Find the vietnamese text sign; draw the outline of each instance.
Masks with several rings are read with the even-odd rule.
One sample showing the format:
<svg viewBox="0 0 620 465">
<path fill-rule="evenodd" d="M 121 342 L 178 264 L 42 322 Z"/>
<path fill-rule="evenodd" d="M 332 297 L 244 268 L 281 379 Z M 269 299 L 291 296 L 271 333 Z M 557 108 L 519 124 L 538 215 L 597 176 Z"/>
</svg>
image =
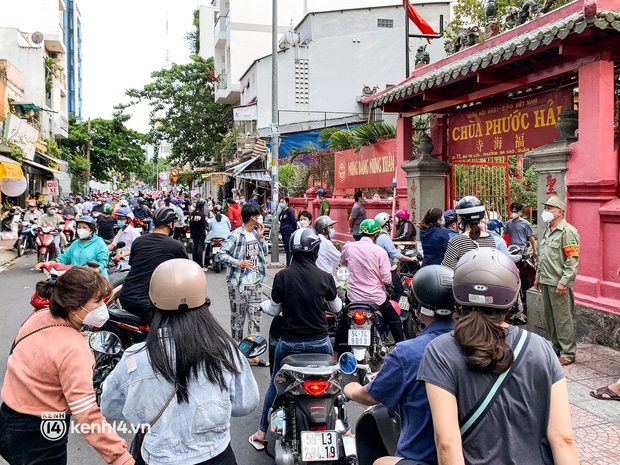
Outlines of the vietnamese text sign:
<svg viewBox="0 0 620 465">
<path fill-rule="evenodd" d="M 461 111 L 448 118 L 448 156 L 453 161 L 521 154 L 552 142 L 560 135 L 555 126 L 562 108 L 572 108 L 572 88 L 566 88 L 562 90 L 507 102 L 496 102 L 487 107 L 476 107 Z"/>
<path fill-rule="evenodd" d="M 396 139 L 376 143 L 369 146 L 363 146 L 359 153 L 355 153 L 354 149 L 335 153 L 335 169 L 336 171 L 335 182 L 335 188 L 353 188 L 386 187 L 391 186 L 392 180 L 394 176 L 396 165 Z"/>
<path fill-rule="evenodd" d="M 39 135 L 39 131 L 25 121 L 14 115 L 9 113 L 6 120 L 5 125 L 4 137 L 21 147 L 24 152 L 25 159 L 34 160 L 34 156 L 36 145 Z"/>
<path fill-rule="evenodd" d="M 48 194 L 52 196 L 56 196 L 59 195 L 58 186 L 58 182 L 56 181 L 47 181 Z"/>
<path fill-rule="evenodd" d="M 233 108 L 233 117 L 234 121 L 253 121 L 257 120 L 257 104 L 241 107 Z"/>
</svg>

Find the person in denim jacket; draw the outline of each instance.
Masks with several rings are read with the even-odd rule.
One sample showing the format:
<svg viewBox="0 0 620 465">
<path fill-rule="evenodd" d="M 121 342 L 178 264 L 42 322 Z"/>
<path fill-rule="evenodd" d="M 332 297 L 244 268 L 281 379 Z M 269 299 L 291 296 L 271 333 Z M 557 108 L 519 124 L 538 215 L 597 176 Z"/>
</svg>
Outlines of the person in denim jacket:
<svg viewBox="0 0 620 465">
<path fill-rule="evenodd" d="M 130 347 L 104 383 L 100 409 L 107 418 L 126 420 L 133 425 L 148 425 L 163 410 L 162 414 L 145 435 L 141 451 L 144 459 L 149 465 L 168 464 L 185 465 L 206 464 L 233 465 L 237 463 L 231 447 L 230 418 L 248 415 L 258 406 L 259 392 L 248 362 L 241 354 L 236 345 L 210 313 L 206 278 L 198 263 L 184 259 L 173 259 L 160 264 L 152 275 L 149 293 L 155 309 L 147 342 Z M 163 409 L 168 399 L 171 403 Z"/>
</svg>

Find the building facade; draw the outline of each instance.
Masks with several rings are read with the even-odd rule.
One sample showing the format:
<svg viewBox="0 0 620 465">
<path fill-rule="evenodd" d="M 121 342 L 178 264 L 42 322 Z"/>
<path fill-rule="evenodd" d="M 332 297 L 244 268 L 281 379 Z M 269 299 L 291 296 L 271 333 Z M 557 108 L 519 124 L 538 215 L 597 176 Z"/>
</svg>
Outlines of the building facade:
<svg viewBox="0 0 620 465">
<path fill-rule="evenodd" d="M 73 0 L 68 0 L 66 8 L 63 15 L 63 23 L 65 34 L 65 45 L 67 52 L 67 57 L 66 61 L 67 65 L 66 71 L 68 92 L 68 113 L 74 115 L 77 119 L 82 119 L 82 103 L 83 99 L 82 88 L 82 35 L 81 14 L 77 2 Z"/>
</svg>

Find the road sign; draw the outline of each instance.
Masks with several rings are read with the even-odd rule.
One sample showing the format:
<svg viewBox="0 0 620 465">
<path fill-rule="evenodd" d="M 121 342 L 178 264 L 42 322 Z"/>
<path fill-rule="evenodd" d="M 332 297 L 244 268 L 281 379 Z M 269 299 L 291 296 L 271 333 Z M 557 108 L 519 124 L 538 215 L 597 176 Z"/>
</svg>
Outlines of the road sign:
<svg viewBox="0 0 620 465">
<path fill-rule="evenodd" d="M 172 170 L 171 168 L 171 175 L 174 177 L 178 177 L 179 173 L 179 170 L 177 168 L 173 168 Z"/>
<path fill-rule="evenodd" d="M 173 175 L 172 178 L 173 182 L 176 183 L 179 177 L 178 175 Z"/>
<path fill-rule="evenodd" d="M 164 181 L 163 177 L 162 179 L 161 177 L 159 180 L 159 183 L 163 183 Z"/>
<path fill-rule="evenodd" d="M 164 173 L 160 173 L 158 176 L 160 180 L 163 180 L 165 178 L 165 174 Z"/>
<path fill-rule="evenodd" d="M 270 130 L 270 135 L 273 136 L 278 136 L 280 135 L 280 131 L 279 124 L 277 123 L 271 123 L 269 124 Z"/>
<path fill-rule="evenodd" d="M 50 195 L 54 196 L 59 195 L 58 186 L 58 182 L 56 181 L 47 181 L 47 187 L 49 191 L 49 195 Z"/>
</svg>

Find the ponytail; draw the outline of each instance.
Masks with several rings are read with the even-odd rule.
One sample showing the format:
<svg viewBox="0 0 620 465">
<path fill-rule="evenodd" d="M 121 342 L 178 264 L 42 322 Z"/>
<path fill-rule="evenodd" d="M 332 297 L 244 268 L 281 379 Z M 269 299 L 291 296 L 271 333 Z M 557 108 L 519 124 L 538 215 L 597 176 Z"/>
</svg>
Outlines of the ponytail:
<svg viewBox="0 0 620 465">
<path fill-rule="evenodd" d="M 468 234 L 469 236 L 473 241 L 477 241 L 480 237 L 482 230 L 480 229 L 479 222 L 478 220 L 475 220 L 471 221 L 463 221 L 465 230 L 466 232 L 469 226 L 469 230 Z"/>
<path fill-rule="evenodd" d="M 454 338 L 465 358 L 467 367 L 472 371 L 486 373 L 501 374 L 511 367 L 514 361 L 514 356 L 511 346 L 507 343 L 504 328 L 501 326 L 506 316 L 506 311 L 487 313 L 480 309 L 472 309 L 469 313 L 459 319 L 456 324 L 454 332 Z"/>
<path fill-rule="evenodd" d="M 216 216 L 216 220 L 217 222 L 221 222 L 221 213 L 219 212 L 217 212 Z"/>
</svg>

